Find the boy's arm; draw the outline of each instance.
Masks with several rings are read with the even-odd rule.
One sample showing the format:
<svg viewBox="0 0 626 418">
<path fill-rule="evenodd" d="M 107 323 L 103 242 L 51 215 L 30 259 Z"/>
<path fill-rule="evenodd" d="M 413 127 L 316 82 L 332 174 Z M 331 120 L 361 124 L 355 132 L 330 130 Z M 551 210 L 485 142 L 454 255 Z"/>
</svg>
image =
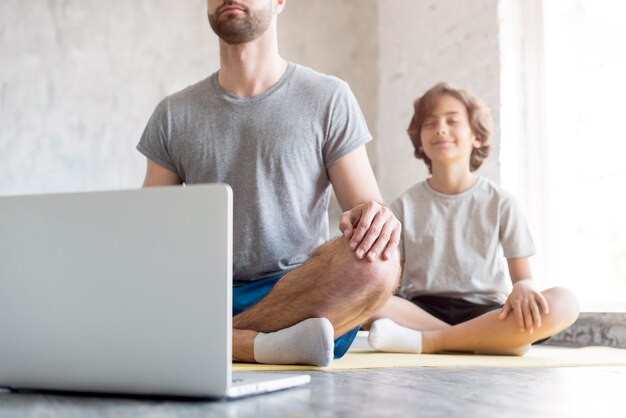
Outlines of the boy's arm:
<svg viewBox="0 0 626 418">
<path fill-rule="evenodd" d="M 513 284 L 526 279 L 531 279 L 532 277 L 530 269 L 530 265 L 528 257 L 520 257 L 518 258 L 508 258 L 507 261 L 510 276 Z"/>
<path fill-rule="evenodd" d="M 507 261 L 510 275 L 513 286 L 512 291 L 504 305 L 499 316 L 500 319 L 505 319 L 511 311 L 513 312 L 516 322 L 519 327 L 521 332 L 527 331 L 532 335 L 534 332 L 534 327 L 541 328 L 541 309 L 545 314 L 549 314 L 549 307 L 545 298 L 536 286 L 532 278 L 530 268 L 528 257 L 520 257 L 518 258 L 508 258 Z"/>
</svg>

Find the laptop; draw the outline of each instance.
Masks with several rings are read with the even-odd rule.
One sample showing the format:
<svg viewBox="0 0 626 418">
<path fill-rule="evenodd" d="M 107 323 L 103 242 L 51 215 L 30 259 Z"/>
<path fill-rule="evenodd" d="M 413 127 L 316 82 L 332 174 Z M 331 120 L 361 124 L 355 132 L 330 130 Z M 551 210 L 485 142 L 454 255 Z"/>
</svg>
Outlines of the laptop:
<svg viewBox="0 0 626 418">
<path fill-rule="evenodd" d="M 229 186 L 221 184 L 159 187 L 136 190 L 0 197 L 0 387 L 16 390 L 42 390 L 147 396 L 232 398 L 283 389 L 308 383 L 310 375 L 247 373 L 232 373 L 232 193 Z"/>
</svg>

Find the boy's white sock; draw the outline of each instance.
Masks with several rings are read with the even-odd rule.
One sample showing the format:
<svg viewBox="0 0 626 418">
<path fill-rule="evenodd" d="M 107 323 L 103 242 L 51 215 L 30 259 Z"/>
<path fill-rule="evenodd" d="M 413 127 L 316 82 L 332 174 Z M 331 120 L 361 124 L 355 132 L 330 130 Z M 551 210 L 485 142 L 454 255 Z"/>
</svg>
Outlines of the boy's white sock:
<svg viewBox="0 0 626 418">
<path fill-rule="evenodd" d="M 390 319 L 384 318 L 373 322 L 370 328 L 368 341 L 371 347 L 379 351 L 392 352 L 415 353 L 421 353 L 422 349 L 422 332 L 401 326 Z"/>
<path fill-rule="evenodd" d="M 254 356 L 256 362 L 270 364 L 304 364 L 325 367 L 330 365 L 334 355 L 334 328 L 327 318 L 309 318 L 290 327 L 272 333 L 259 333 L 254 339 Z"/>
</svg>

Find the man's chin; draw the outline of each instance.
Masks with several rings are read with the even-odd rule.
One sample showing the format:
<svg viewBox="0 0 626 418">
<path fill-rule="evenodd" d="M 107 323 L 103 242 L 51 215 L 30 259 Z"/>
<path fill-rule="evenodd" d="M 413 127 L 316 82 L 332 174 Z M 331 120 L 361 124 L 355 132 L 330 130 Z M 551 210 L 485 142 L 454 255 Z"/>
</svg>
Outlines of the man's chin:
<svg viewBox="0 0 626 418">
<path fill-rule="evenodd" d="M 232 46 L 245 44 L 246 43 L 250 42 L 249 40 L 229 39 L 222 38 L 220 37 L 221 40 L 225 43 Z"/>
<path fill-rule="evenodd" d="M 248 36 L 241 33 L 225 34 L 217 34 L 220 39 L 227 44 L 232 45 L 239 45 L 247 43 L 255 40 L 259 36 Z"/>
<path fill-rule="evenodd" d="M 261 34 L 256 32 L 249 26 L 240 24 L 240 22 L 230 22 L 230 25 L 221 25 L 215 32 L 216 34 L 221 40 L 230 45 L 237 45 L 247 43 L 253 41 L 258 38 Z"/>
</svg>

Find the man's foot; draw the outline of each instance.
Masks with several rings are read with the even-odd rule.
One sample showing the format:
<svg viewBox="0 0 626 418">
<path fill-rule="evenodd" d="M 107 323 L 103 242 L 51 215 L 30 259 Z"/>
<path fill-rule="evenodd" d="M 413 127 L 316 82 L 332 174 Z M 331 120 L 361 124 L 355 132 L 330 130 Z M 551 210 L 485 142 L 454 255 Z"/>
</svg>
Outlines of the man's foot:
<svg viewBox="0 0 626 418">
<path fill-rule="evenodd" d="M 404 327 L 399 325 L 390 319 L 384 318 L 373 322 L 370 328 L 368 341 L 371 347 L 379 351 L 391 352 L 414 353 L 421 353 L 422 349 L 422 332 Z"/>
<path fill-rule="evenodd" d="M 330 365 L 334 354 L 334 328 L 327 318 L 309 318 L 288 328 L 269 333 L 259 333 L 254 339 L 254 356 L 256 362 L 268 364 L 304 364 L 325 367 Z"/>
</svg>

